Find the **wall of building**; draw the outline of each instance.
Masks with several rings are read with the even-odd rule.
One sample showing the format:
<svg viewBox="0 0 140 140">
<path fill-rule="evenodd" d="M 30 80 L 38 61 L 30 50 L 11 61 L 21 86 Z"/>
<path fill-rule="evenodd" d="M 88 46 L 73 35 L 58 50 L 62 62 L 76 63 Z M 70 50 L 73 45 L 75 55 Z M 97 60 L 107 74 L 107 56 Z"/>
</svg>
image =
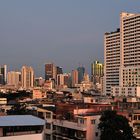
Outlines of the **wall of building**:
<svg viewBox="0 0 140 140">
<path fill-rule="evenodd" d="M 14 136 L 4 137 L 0 137 L 0 140 L 44 140 L 44 135 L 42 134 L 30 134 L 32 135 L 28 135 Z"/>
</svg>

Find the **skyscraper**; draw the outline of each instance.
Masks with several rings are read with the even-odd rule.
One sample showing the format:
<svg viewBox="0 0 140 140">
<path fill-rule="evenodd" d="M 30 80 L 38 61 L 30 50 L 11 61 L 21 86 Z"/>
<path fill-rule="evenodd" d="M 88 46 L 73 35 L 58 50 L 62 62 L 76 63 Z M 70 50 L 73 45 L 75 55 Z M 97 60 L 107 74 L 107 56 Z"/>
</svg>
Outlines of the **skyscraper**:
<svg viewBox="0 0 140 140">
<path fill-rule="evenodd" d="M 23 66 L 21 70 L 21 79 L 22 87 L 25 89 L 29 89 L 33 87 L 34 85 L 34 72 L 32 67 Z"/>
<path fill-rule="evenodd" d="M 83 67 L 79 67 L 77 68 L 78 74 L 78 81 L 79 85 L 83 80 L 85 71 L 85 68 Z"/>
<path fill-rule="evenodd" d="M 72 70 L 72 87 L 73 87 L 77 86 L 75 85 L 78 84 L 78 70 Z"/>
<path fill-rule="evenodd" d="M 58 66 L 56 66 L 56 75 L 59 74 L 63 74 L 63 68 Z"/>
<path fill-rule="evenodd" d="M 93 61 L 95 62 L 91 64 L 91 79 L 94 84 L 99 83 L 100 83 L 100 78 L 103 77 L 103 72 L 104 74 L 103 70 L 104 72 L 103 64 L 98 61 Z"/>
<path fill-rule="evenodd" d="M 71 78 L 70 80 L 71 75 L 67 73 L 63 73 L 65 74 L 58 74 L 57 77 L 57 86 L 65 86 L 70 87 L 71 85 L 70 86 L 71 82 Z"/>
<path fill-rule="evenodd" d="M 7 65 L 1 65 L 0 68 L 1 80 L 0 78 L 1 83 L 0 84 L 6 84 L 7 80 Z"/>
<path fill-rule="evenodd" d="M 45 65 L 45 80 L 49 80 L 52 79 L 56 80 L 56 68 L 54 64 L 52 63 L 48 63 L 46 64 Z"/>
<path fill-rule="evenodd" d="M 139 32 L 140 30 L 140 14 L 138 14 L 122 12 L 120 15 L 120 30 L 114 31 L 116 32 L 105 33 L 104 42 L 104 51 L 105 71 L 105 94 L 110 94 L 111 92 L 111 88 L 112 86 L 117 87 L 117 86 L 122 87 L 127 87 L 131 88 L 131 87 L 140 85 L 140 78 L 139 80 L 140 73 L 138 72 L 140 68 L 140 42 L 139 44 L 140 36 Z M 128 74 L 129 71 L 129 76 Z"/>
</svg>

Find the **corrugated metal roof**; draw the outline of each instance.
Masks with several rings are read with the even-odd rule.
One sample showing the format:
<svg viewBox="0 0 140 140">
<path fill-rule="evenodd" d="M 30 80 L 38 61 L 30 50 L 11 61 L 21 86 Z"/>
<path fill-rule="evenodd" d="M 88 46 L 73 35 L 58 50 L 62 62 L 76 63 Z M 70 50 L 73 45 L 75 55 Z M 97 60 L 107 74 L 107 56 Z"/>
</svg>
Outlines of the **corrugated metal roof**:
<svg viewBox="0 0 140 140">
<path fill-rule="evenodd" d="M 45 124 L 45 120 L 39 118 L 31 115 L 10 115 L 8 116 L 0 116 L 0 127 L 3 126 L 30 126 L 39 125 L 43 125 Z"/>
</svg>

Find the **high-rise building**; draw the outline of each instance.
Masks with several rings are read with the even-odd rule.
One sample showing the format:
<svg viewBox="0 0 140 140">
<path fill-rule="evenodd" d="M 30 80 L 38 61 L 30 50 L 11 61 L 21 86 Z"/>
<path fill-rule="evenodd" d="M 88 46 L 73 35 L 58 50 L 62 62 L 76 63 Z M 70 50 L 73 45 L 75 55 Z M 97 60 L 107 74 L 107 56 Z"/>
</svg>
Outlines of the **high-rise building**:
<svg viewBox="0 0 140 140">
<path fill-rule="evenodd" d="M 139 34 L 140 28 L 140 14 L 138 14 L 122 12 L 120 15 L 120 30 L 114 31 L 116 32 L 105 33 L 104 44 L 104 48 L 105 74 L 105 94 L 110 94 L 111 92 L 111 87 L 118 87 L 116 86 L 123 87 L 128 87 L 139 86 L 139 82 L 140 73 L 138 73 L 140 65 L 140 42 L 139 44 L 140 36 L 140 32 Z M 128 78 L 128 74 L 129 72 L 129 76 Z M 133 78 L 136 77 L 138 78 Z"/>
<path fill-rule="evenodd" d="M 0 77 L 4 77 L 0 80 L 2 82 L 0 84 L 6 84 L 7 80 L 7 65 L 1 65 L 0 68 L 0 73 L 2 76 Z"/>
<path fill-rule="evenodd" d="M 72 70 L 72 87 L 73 87 L 77 86 L 75 85 L 78 84 L 78 70 Z"/>
<path fill-rule="evenodd" d="M 57 77 L 57 86 L 61 86 L 64 85 L 64 75 L 62 74 L 58 74 Z"/>
<path fill-rule="evenodd" d="M 85 71 L 85 68 L 82 66 L 83 67 L 79 67 L 77 68 L 78 74 L 78 81 L 79 85 L 83 80 Z"/>
<path fill-rule="evenodd" d="M 54 64 L 52 63 L 48 63 L 46 64 L 45 65 L 45 80 L 49 80 L 52 79 L 56 80 L 56 68 Z"/>
<path fill-rule="evenodd" d="M 56 66 L 56 75 L 59 74 L 63 74 L 63 68 L 58 66 Z"/>
<path fill-rule="evenodd" d="M 121 46 L 121 66 L 125 67 L 128 66 L 140 66 L 140 42 L 139 44 L 140 36 L 140 32 L 139 34 L 140 28 L 140 14 L 127 13 L 123 12 L 120 15 L 120 32 L 121 42 L 120 40 Z"/>
<path fill-rule="evenodd" d="M 71 80 L 70 79 L 70 74 L 65 73 L 63 74 L 58 74 L 57 77 L 57 86 L 65 86 L 70 87 Z"/>
<path fill-rule="evenodd" d="M 21 82 L 21 72 L 11 71 L 7 73 L 7 83 L 8 85 L 12 85 L 16 87 L 17 88 L 20 86 Z"/>
<path fill-rule="evenodd" d="M 118 28 L 116 31 L 108 33 L 105 33 L 104 40 L 104 71 L 105 69 L 104 74 L 105 81 L 104 86 L 105 86 L 104 90 L 105 94 L 111 94 L 111 86 L 118 86 L 119 84 L 119 76 L 120 60 L 120 31 Z"/>
<path fill-rule="evenodd" d="M 33 87 L 34 85 L 34 71 L 32 67 L 23 66 L 21 70 L 21 79 L 22 87 L 25 89 L 29 89 Z"/>
<path fill-rule="evenodd" d="M 94 84 L 99 83 L 100 83 L 100 78 L 103 77 L 104 69 L 103 64 L 98 61 L 93 61 L 95 62 L 91 64 L 91 80 Z"/>
</svg>

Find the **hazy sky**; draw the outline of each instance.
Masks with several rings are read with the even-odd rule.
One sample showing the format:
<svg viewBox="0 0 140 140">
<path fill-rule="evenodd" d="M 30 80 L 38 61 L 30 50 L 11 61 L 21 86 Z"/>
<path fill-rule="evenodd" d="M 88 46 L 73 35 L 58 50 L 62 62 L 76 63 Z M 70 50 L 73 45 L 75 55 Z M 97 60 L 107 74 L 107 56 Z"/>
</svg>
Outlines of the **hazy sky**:
<svg viewBox="0 0 140 140">
<path fill-rule="evenodd" d="M 113 31 L 119 27 L 119 13 L 123 11 L 140 13 L 140 0 L 0 0 L 0 64 L 7 64 L 10 70 L 20 69 L 23 64 L 32 65 L 35 70 L 36 75 L 44 75 L 44 63 L 49 62 L 53 62 L 58 65 L 63 67 L 65 72 L 69 72 L 73 69 L 80 65 L 84 65 L 89 73 L 90 71 L 90 63 L 95 60 L 98 59 L 103 62 L 103 36 L 105 32 Z"/>
</svg>

